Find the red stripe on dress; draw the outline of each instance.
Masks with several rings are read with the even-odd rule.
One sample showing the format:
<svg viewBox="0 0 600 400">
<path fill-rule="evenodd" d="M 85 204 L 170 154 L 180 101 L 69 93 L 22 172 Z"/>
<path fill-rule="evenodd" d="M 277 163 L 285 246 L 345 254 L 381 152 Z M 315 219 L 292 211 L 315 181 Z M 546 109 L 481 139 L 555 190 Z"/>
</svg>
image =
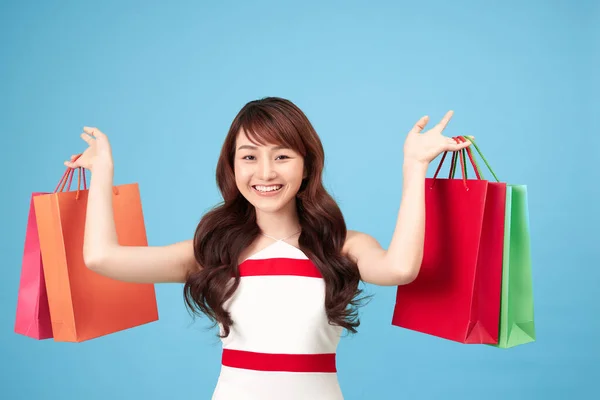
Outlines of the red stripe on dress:
<svg viewBox="0 0 600 400">
<path fill-rule="evenodd" d="M 268 259 L 247 259 L 239 265 L 240 276 L 263 276 L 267 275 L 271 276 L 286 275 L 320 278 L 323 276 L 314 264 L 308 259 L 276 258 L 270 258 Z"/>
<path fill-rule="evenodd" d="M 259 353 L 239 350 L 223 349 L 222 360 L 222 365 L 229 367 L 253 370 L 264 371 L 297 372 L 333 373 L 337 372 L 336 367 L 336 357 L 335 353 L 316 354 L 281 354 Z"/>
</svg>

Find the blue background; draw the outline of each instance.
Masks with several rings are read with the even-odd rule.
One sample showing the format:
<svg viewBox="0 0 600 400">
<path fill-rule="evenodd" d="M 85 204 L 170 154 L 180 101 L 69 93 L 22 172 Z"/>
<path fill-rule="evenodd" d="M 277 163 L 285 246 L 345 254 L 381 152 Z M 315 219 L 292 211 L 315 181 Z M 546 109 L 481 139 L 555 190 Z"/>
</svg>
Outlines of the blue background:
<svg viewBox="0 0 600 400">
<path fill-rule="evenodd" d="M 589 398 L 596 391 L 600 357 L 597 335 L 600 323 L 597 189 L 600 11 L 597 1 L 484 1 L 296 2 L 130 2 L 2 1 L 0 8 L 0 113 L 2 196 L 0 241 L 3 271 L 0 283 L 0 397 L 8 399 L 121 399 L 210 398 L 220 367 L 220 343 L 203 319 L 193 323 L 182 302 L 182 285 L 157 285 L 160 322 L 79 344 L 36 341 L 12 333 L 30 192 L 53 190 L 64 170 L 63 159 L 86 148 L 78 136 L 84 125 L 96 126 L 108 134 L 114 149 L 116 184 L 139 182 L 150 244 L 160 245 L 190 238 L 201 215 L 220 200 L 213 172 L 222 142 L 232 118 L 247 101 L 271 95 L 289 98 L 305 111 L 321 136 L 326 150 L 326 184 L 344 211 L 349 228 L 369 232 L 387 247 L 394 227 L 401 194 L 402 143 L 407 130 L 425 113 L 436 123 L 448 109 L 456 110 L 447 135 L 473 134 L 502 181 L 528 184 L 532 240 L 537 342 L 508 350 L 462 345 L 390 326 L 395 288 L 366 287 L 376 298 L 362 310 L 361 332 L 340 342 L 338 361 L 340 383 L 347 399 L 456 399 Z"/>
</svg>

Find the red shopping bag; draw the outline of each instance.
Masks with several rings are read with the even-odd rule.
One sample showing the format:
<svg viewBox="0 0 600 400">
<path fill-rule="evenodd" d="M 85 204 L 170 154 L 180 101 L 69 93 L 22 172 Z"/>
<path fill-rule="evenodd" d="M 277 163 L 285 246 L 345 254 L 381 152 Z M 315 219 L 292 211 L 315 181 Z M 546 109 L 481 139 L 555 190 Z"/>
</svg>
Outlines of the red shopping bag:
<svg viewBox="0 0 600 400">
<path fill-rule="evenodd" d="M 453 179 L 456 157 L 454 152 L 449 179 L 436 178 L 445 159 L 445 153 L 433 178 L 427 178 L 425 191 L 426 213 L 424 255 L 419 275 L 412 283 L 398 287 L 392 322 L 396 326 L 463 343 L 494 344 L 498 342 L 503 250 L 504 220 L 506 197 L 506 184 L 482 179 L 470 149 L 459 153 L 463 179 Z M 466 179 L 466 159 L 468 155 L 478 179 Z"/>
<path fill-rule="evenodd" d="M 45 283 L 44 278 L 41 253 L 34 206 L 34 197 L 46 193 L 33 193 L 31 197 L 23 255 L 14 330 L 18 334 L 40 340 L 52 338 L 52 329 Z"/>
</svg>

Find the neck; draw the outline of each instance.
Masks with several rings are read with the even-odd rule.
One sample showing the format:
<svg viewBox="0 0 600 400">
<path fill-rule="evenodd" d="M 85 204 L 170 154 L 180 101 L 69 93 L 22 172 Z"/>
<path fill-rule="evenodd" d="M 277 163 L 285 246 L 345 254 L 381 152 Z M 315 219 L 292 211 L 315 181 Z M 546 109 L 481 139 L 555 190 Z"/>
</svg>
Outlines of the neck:
<svg viewBox="0 0 600 400">
<path fill-rule="evenodd" d="M 286 207 L 276 212 L 267 212 L 257 209 L 256 210 L 256 220 L 258 226 L 263 233 L 278 239 L 292 235 L 300 230 L 299 218 L 296 209 L 295 201 L 291 201 Z"/>
</svg>

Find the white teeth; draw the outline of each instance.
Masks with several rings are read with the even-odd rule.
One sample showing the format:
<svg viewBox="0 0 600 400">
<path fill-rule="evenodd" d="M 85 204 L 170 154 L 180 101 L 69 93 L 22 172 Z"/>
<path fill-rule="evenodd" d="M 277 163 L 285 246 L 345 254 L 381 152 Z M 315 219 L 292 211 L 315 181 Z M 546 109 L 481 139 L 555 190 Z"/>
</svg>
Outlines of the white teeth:
<svg viewBox="0 0 600 400">
<path fill-rule="evenodd" d="M 264 192 L 268 192 L 276 190 L 278 190 L 283 186 L 279 185 L 275 185 L 273 186 L 253 186 L 259 191 Z"/>
</svg>

